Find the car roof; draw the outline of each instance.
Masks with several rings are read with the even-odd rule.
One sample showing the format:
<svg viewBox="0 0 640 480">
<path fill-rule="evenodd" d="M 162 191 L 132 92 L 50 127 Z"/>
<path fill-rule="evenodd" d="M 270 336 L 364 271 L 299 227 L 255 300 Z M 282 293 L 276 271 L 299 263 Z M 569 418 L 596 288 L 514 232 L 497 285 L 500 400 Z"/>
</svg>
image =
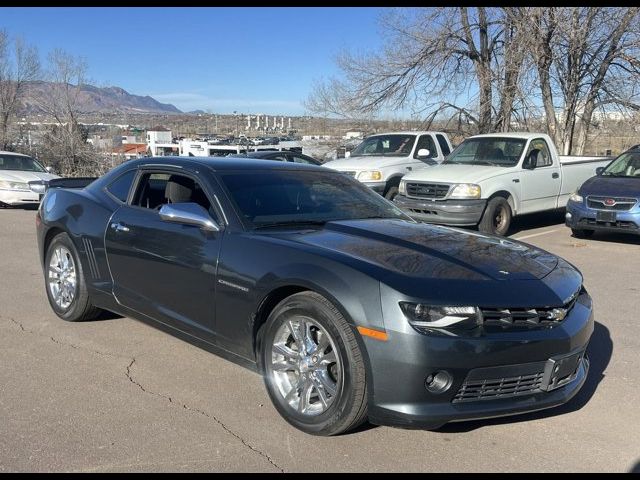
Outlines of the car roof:
<svg viewBox="0 0 640 480">
<path fill-rule="evenodd" d="M 0 151 L 0 155 L 12 155 L 19 156 L 28 157 L 31 158 L 28 155 L 16 152 L 4 151 Z"/>
<path fill-rule="evenodd" d="M 253 159 L 250 157 L 216 157 L 192 156 L 188 157 L 174 156 L 162 156 L 160 157 L 146 157 L 139 159 L 125 162 L 130 165 L 134 163 L 138 166 L 156 165 L 161 166 L 188 166 L 201 165 L 209 167 L 215 171 L 244 170 L 313 170 L 325 172 L 329 170 L 325 167 L 307 164 L 287 162 L 277 160 Z"/>
</svg>

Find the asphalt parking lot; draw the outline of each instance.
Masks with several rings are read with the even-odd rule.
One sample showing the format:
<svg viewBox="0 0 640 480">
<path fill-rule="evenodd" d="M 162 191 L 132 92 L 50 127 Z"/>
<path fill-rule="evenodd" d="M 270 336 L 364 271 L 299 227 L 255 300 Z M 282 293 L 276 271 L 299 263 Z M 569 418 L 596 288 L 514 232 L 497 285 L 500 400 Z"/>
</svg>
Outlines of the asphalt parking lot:
<svg viewBox="0 0 640 480">
<path fill-rule="evenodd" d="M 0 208 L 0 471 L 100 471 L 373 471 L 471 471 L 548 472 L 581 471 L 624 472 L 640 470 L 640 237 L 597 234 L 590 240 L 574 239 L 558 214 L 537 215 L 517 220 L 511 235 L 562 256 L 581 269 L 596 309 L 596 325 L 589 349 L 591 368 L 587 382 L 579 394 L 564 406 L 542 412 L 494 420 L 449 424 L 437 431 L 406 430 L 368 425 L 351 434 L 330 438 L 312 437 L 294 429 L 277 414 L 258 375 L 140 322 L 126 318 L 107 317 L 98 321 L 74 324 L 61 321 L 48 306 L 36 247 L 34 210 Z"/>
</svg>

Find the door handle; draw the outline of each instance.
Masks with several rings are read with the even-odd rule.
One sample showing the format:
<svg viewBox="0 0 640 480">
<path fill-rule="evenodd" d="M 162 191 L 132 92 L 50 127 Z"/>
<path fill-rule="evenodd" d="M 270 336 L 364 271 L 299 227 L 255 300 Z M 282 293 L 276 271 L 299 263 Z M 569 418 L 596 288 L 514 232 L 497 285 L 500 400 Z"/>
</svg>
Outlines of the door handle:
<svg viewBox="0 0 640 480">
<path fill-rule="evenodd" d="M 515 178 L 511 180 L 515 183 L 519 183 L 521 181 L 517 178 Z"/>
<path fill-rule="evenodd" d="M 556 172 L 555 171 L 552 175 L 552 178 L 556 179 L 559 178 L 559 174 Z"/>
<path fill-rule="evenodd" d="M 126 226 L 121 223 L 118 223 L 115 222 L 111 223 L 110 227 L 118 232 L 128 232 L 130 231 L 129 227 Z"/>
</svg>

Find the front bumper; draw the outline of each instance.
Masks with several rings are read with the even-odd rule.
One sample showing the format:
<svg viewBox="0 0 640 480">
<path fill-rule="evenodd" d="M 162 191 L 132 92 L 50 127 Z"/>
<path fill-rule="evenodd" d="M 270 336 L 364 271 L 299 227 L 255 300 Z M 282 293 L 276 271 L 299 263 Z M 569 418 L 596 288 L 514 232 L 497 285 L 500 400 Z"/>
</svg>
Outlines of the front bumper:
<svg viewBox="0 0 640 480">
<path fill-rule="evenodd" d="M 583 202 L 580 203 L 569 201 L 566 208 L 565 223 L 567 227 L 578 230 L 593 230 L 616 233 L 628 233 L 640 235 L 640 207 L 636 207 L 628 211 L 616 211 L 616 222 L 603 222 L 597 220 L 597 214 L 598 210 L 587 207 Z"/>
<path fill-rule="evenodd" d="M 40 202 L 42 196 L 32 191 L 10 190 L 0 189 L 0 204 L 3 204 L 15 206 L 23 205 L 36 204 Z"/>
<path fill-rule="evenodd" d="M 589 366 L 585 351 L 594 328 L 593 311 L 590 296 L 584 292 L 562 322 L 552 328 L 540 328 L 532 330 L 486 333 L 475 336 L 437 336 L 420 334 L 411 330 L 398 330 L 387 328 L 388 342 L 365 339 L 372 375 L 372 396 L 370 400 L 369 419 L 376 424 L 435 429 L 446 423 L 512 415 L 550 408 L 567 402 L 580 390 L 587 376 Z M 486 383 L 494 385 L 521 382 L 514 375 L 524 376 L 538 371 L 539 388 L 527 387 L 528 380 L 522 380 L 523 389 L 505 393 L 496 386 L 487 395 L 467 396 L 470 384 L 478 385 L 484 382 L 483 375 L 487 376 Z M 568 356 L 576 362 L 565 383 L 556 389 L 547 388 L 548 373 L 562 356 Z M 451 375 L 451 386 L 442 393 L 430 393 L 424 384 L 428 376 L 439 371 L 445 371 Z"/>
<path fill-rule="evenodd" d="M 399 194 L 394 198 L 394 203 L 403 210 L 410 216 L 416 220 L 428 223 L 459 226 L 473 226 L 478 224 L 486 206 L 486 200 L 482 199 L 478 200 L 431 200 L 410 198 Z"/>
</svg>

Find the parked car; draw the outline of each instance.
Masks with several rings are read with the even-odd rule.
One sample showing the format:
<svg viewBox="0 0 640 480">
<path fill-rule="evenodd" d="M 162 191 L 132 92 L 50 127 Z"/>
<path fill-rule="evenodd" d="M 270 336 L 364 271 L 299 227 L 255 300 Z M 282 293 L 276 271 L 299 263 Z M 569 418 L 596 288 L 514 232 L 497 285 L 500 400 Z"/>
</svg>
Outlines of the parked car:
<svg viewBox="0 0 640 480">
<path fill-rule="evenodd" d="M 323 163 L 310 156 L 298 152 L 270 150 L 262 150 L 260 151 L 253 151 L 243 154 L 233 154 L 228 157 L 244 157 L 268 160 L 275 160 L 296 163 L 315 165 L 320 165 Z"/>
<path fill-rule="evenodd" d="M 571 229 L 574 236 L 578 238 L 586 238 L 592 236 L 595 231 L 632 233 L 640 235 L 640 145 L 636 145 L 613 160 L 608 166 L 599 168 L 596 176 L 589 179 L 578 188 L 569 198 L 565 220 L 566 225 Z"/>
<path fill-rule="evenodd" d="M 372 135 L 366 138 L 354 149 L 350 152 L 349 157 L 326 162 L 326 166 L 343 172 L 354 177 L 391 201 L 397 195 L 401 177 L 409 172 L 436 165 L 444 160 L 451 150 L 451 144 L 447 135 L 441 132 L 410 131 L 412 132 L 395 132 Z"/>
<path fill-rule="evenodd" d="M 372 423 L 437 428 L 446 422 L 514 414 L 561 405 L 573 397 L 585 382 L 589 364 L 584 352 L 594 328 L 592 304 L 579 271 L 561 258 L 521 242 L 417 222 L 357 180 L 323 167 L 245 159 L 162 157 L 128 161 L 82 189 L 49 189 L 36 217 L 38 249 L 45 277 L 45 293 L 54 312 L 65 321 L 93 319 L 102 309 L 145 321 L 260 373 L 276 410 L 292 425 L 314 435 L 332 435 L 348 431 L 368 418 Z M 223 385 L 208 386 L 203 377 L 202 388 L 230 388 Z"/>
<path fill-rule="evenodd" d="M 543 133 L 515 132 L 479 135 L 467 138 L 440 165 L 407 174 L 400 183 L 399 193 L 394 202 L 416 220 L 439 224 L 459 226 L 477 226 L 480 231 L 504 236 L 508 231 L 513 217 L 520 215 L 565 207 L 569 197 L 581 183 L 596 173 L 596 168 L 607 165 L 613 157 L 559 156 L 550 137 Z"/>
<path fill-rule="evenodd" d="M 12 206 L 37 204 L 40 200 L 45 191 L 36 191 L 32 190 L 29 184 L 30 181 L 47 181 L 51 179 L 60 178 L 35 159 L 29 156 L 12 152 L 0 151 L 0 206 Z"/>
</svg>

